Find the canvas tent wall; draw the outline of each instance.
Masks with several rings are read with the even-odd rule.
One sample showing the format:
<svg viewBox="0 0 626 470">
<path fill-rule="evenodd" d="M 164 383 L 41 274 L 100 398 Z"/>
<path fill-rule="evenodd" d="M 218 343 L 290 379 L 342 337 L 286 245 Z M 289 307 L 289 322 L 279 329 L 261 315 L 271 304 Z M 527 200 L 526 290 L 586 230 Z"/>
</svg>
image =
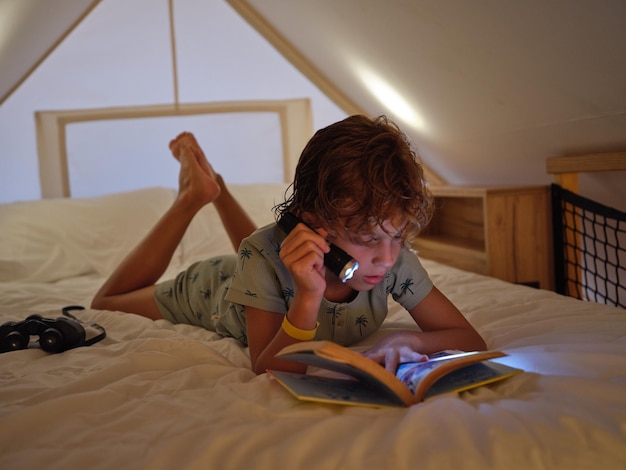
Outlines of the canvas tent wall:
<svg viewBox="0 0 626 470">
<path fill-rule="evenodd" d="M 179 54 L 179 85 L 181 102 L 311 97 L 315 129 L 356 109 L 372 114 L 386 113 L 400 121 L 430 168 L 448 182 L 460 184 L 546 184 L 551 180 L 545 171 L 545 159 L 551 156 L 624 150 L 626 143 L 626 8 L 620 0 L 537 2 L 504 2 L 489 0 L 478 5 L 463 0 L 406 2 L 398 0 L 375 2 L 358 0 L 295 2 L 287 0 L 101 0 L 76 29 L 0 107 L 0 147 L 3 175 L 1 199 L 38 197 L 33 111 L 174 102 L 168 11 L 173 4 Z M 606 203 L 626 201 L 620 175 L 609 181 L 596 174 L 591 182 Z M 39 12 L 42 3 L 70 6 L 81 4 L 81 0 L 4 0 L 2 4 L 31 4 Z M 422 120 L 406 121 L 392 104 L 396 97 L 404 99 Z M 158 150 L 144 140 L 137 148 L 151 156 Z M 39 38 L 40 28 L 28 28 L 30 35 Z M 93 2 L 82 1 L 83 11 Z M 337 93 L 328 93 L 328 82 Z M 129 154 L 139 152 L 128 145 Z"/>
<path fill-rule="evenodd" d="M 131 0 L 102 0 L 85 14 L 77 25 L 0 106 L 0 161 L 4 171 L 0 172 L 0 202 L 40 197 L 35 115 L 37 111 L 56 111 L 121 108 L 132 106 L 186 106 L 192 103 L 260 102 L 308 99 L 311 110 L 310 132 L 347 115 L 274 49 L 225 2 Z M 120 119 L 95 122 L 77 122 L 67 126 L 68 173 L 76 196 L 86 196 L 152 185 L 176 186 L 177 166 L 168 154 L 167 143 L 180 130 L 194 131 L 207 151 L 228 155 L 232 164 L 220 170 L 229 181 L 242 183 L 257 179 L 263 181 L 282 181 L 285 177 L 280 164 L 274 167 L 266 162 L 281 162 L 282 142 L 280 116 L 274 111 L 227 113 L 155 117 L 147 120 Z M 117 187 L 101 187 L 98 182 L 103 171 L 119 174 Z M 174 68 L 172 49 L 172 26 L 175 32 L 176 64 Z M 252 160 L 242 171 L 245 159 Z"/>
</svg>

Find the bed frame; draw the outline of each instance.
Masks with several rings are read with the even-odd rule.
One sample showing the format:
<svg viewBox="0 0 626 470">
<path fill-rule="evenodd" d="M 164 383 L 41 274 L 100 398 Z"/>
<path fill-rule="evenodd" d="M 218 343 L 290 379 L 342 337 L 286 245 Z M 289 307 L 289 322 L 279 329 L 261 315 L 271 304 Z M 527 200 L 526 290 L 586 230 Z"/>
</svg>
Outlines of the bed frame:
<svg viewBox="0 0 626 470">
<path fill-rule="evenodd" d="M 71 197 L 71 188 L 68 167 L 66 127 L 73 123 L 89 121 L 151 118 L 158 117 L 183 116 L 229 113 L 276 113 L 280 121 L 285 182 L 291 182 L 300 153 L 313 133 L 313 122 L 310 99 L 306 98 L 285 100 L 238 101 L 122 107 L 35 112 L 39 169 L 42 198 Z"/>
</svg>

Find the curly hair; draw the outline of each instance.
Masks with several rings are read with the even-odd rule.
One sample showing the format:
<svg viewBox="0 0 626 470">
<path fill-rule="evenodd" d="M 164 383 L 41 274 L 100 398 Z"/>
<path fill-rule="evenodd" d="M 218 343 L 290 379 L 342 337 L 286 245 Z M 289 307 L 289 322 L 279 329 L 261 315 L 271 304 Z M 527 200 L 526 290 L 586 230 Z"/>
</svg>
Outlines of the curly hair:
<svg viewBox="0 0 626 470">
<path fill-rule="evenodd" d="M 307 212 L 315 214 L 320 225 L 330 232 L 340 228 L 339 224 L 353 234 L 372 232 L 377 225 L 382 227 L 384 222 L 400 218 L 406 223 L 401 234 L 405 242 L 412 240 L 428 223 L 432 215 L 433 199 L 424 177 L 423 169 L 405 134 L 392 122 L 382 115 L 374 119 L 356 114 L 316 132 L 304 149 L 297 165 L 291 194 L 273 210 L 278 217 L 288 210 L 297 215 Z"/>
</svg>

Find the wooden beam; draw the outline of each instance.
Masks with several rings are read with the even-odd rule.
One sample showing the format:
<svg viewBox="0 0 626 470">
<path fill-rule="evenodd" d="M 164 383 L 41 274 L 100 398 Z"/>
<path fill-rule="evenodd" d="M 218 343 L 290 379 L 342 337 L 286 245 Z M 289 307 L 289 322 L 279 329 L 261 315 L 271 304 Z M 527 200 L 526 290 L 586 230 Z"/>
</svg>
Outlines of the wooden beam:
<svg viewBox="0 0 626 470">
<path fill-rule="evenodd" d="M 616 152 L 612 153 L 604 153 L 557 157 L 551 157 L 547 159 L 546 163 L 547 173 L 552 174 L 609 171 L 619 171 L 626 170 L 626 152 Z"/>
</svg>

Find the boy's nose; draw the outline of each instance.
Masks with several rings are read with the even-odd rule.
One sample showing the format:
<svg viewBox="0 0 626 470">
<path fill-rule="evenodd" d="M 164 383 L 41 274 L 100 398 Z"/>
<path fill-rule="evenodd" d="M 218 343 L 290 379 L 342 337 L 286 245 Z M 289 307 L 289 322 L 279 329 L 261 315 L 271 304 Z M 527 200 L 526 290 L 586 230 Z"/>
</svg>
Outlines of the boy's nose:
<svg viewBox="0 0 626 470">
<path fill-rule="evenodd" d="M 376 250 L 373 260 L 374 265 L 383 267 L 387 270 L 392 266 L 395 261 L 394 250 L 390 243 L 380 243 Z"/>
</svg>

